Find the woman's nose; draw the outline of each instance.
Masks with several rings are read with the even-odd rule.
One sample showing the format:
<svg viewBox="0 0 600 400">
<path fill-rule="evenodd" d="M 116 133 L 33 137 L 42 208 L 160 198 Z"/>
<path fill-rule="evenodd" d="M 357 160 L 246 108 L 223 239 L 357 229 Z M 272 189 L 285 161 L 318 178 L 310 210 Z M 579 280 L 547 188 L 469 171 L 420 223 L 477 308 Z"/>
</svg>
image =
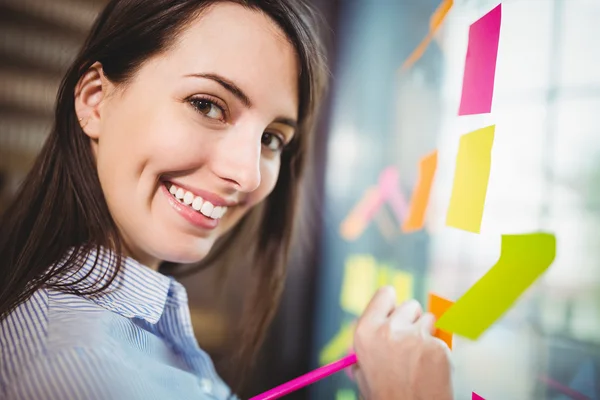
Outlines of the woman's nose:
<svg viewBox="0 0 600 400">
<path fill-rule="evenodd" d="M 260 169 L 262 145 L 261 144 L 262 130 L 260 132 L 249 132 L 241 129 L 236 132 L 229 132 L 226 137 L 221 140 L 217 149 L 211 156 L 214 171 L 218 176 L 234 185 L 235 189 L 247 193 L 252 192 L 258 188 L 261 182 L 261 174 Z"/>
</svg>

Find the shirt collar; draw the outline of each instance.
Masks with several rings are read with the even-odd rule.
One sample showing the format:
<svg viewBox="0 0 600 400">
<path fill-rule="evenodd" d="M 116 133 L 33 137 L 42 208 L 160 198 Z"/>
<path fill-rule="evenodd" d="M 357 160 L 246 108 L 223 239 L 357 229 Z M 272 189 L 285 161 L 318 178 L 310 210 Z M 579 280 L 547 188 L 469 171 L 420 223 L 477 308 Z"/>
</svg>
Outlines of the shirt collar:
<svg viewBox="0 0 600 400">
<path fill-rule="evenodd" d="M 116 267 L 116 254 L 106 248 L 93 249 L 87 253 L 79 253 L 76 257 L 76 267 L 60 279 L 61 284 L 69 283 L 71 288 L 88 291 L 108 285 L 106 289 L 97 294 L 86 294 L 82 296 L 109 310 L 128 318 L 141 318 L 152 324 L 157 323 L 163 313 L 168 299 L 176 294 L 176 300 L 187 300 L 185 289 L 171 278 L 151 269 L 131 258 L 127 257 L 122 258 L 121 268 L 114 280 L 109 284 L 109 279 Z"/>
</svg>

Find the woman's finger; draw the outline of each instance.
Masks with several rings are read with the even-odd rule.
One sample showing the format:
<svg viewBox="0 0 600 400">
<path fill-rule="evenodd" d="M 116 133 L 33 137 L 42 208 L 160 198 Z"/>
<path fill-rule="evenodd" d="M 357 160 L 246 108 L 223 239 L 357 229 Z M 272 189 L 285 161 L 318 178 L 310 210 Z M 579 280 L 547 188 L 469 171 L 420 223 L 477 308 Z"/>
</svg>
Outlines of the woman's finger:
<svg viewBox="0 0 600 400">
<path fill-rule="evenodd" d="M 417 322 L 421 331 L 422 332 L 429 335 L 433 335 L 435 331 L 435 317 L 433 314 L 429 313 L 425 313 Z"/>
<path fill-rule="evenodd" d="M 379 324 L 383 323 L 395 309 L 396 295 L 395 289 L 390 286 L 386 286 L 379 289 L 367 306 L 361 319 L 366 320 L 370 323 Z"/>
<path fill-rule="evenodd" d="M 359 388 L 361 394 L 363 399 L 369 399 L 370 397 L 370 388 L 369 388 L 365 377 L 362 371 L 359 366 L 356 365 L 352 367 L 352 372 L 354 376 L 356 382 Z"/>
<path fill-rule="evenodd" d="M 408 300 L 394 310 L 390 316 L 390 323 L 394 328 L 398 328 L 405 327 L 411 325 L 417 321 L 423 312 L 421 306 L 418 301 L 414 300 Z"/>
</svg>

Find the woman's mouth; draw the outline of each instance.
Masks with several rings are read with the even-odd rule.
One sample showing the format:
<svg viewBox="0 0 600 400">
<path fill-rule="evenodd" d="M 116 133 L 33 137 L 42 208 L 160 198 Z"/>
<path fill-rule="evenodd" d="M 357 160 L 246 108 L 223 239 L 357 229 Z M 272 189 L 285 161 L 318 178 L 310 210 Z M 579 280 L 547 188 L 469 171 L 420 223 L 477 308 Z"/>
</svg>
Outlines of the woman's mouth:
<svg viewBox="0 0 600 400">
<path fill-rule="evenodd" d="M 208 218 L 218 220 L 222 218 L 229 207 L 223 206 L 215 206 L 209 201 L 197 196 L 192 193 L 169 182 L 165 182 L 165 185 L 171 195 L 182 204 L 190 208 Z"/>
</svg>

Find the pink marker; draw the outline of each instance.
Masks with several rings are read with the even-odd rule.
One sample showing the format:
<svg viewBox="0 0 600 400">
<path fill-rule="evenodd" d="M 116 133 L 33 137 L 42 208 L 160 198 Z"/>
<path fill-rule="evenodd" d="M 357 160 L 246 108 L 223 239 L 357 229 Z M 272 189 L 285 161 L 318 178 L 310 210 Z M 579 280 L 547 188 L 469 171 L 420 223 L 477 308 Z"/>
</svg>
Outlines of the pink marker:
<svg viewBox="0 0 600 400">
<path fill-rule="evenodd" d="M 342 370 L 356 363 L 357 359 L 356 354 L 351 354 L 346 357 L 317 369 L 263 393 L 251 398 L 250 400 L 267 400 L 276 399 L 288 394 L 301 388 L 309 385 L 317 381 Z"/>
</svg>

